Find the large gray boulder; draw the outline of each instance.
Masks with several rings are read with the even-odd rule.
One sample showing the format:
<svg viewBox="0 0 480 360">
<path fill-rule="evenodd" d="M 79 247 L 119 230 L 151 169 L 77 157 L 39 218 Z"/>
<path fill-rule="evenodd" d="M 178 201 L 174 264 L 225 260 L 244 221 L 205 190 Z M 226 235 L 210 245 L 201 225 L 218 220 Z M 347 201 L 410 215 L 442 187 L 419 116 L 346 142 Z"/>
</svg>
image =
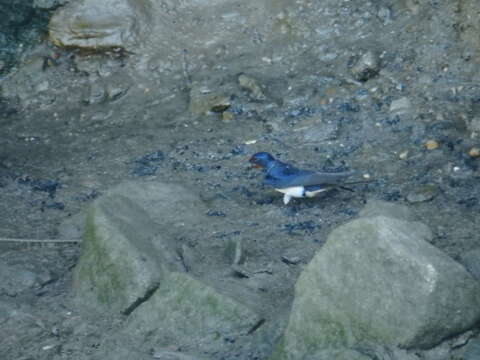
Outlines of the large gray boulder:
<svg viewBox="0 0 480 360">
<path fill-rule="evenodd" d="M 190 228 L 204 221 L 206 209 L 198 197 L 180 185 L 159 183 L 127 182 L 113 189 L 97 200 L 88 211 L 86 222 L 86 231 L 83 243 L 82 255 L 74 272 L 74 290 L 81 299 L 94 306 L 108 303 L 108 308 L 113 311 L 128 313 L 144 298 L 153 292 L 159 285 L 163 275 L 167 272 L 181 269 L 180 265 L 173 260 L 178 258 L 173 243 L 176 238 L 188 232 Z"/>
<path fill-rule="evenodd" d="M 81 0 L 72 2 L 57 11 L 51 19 L 49 26 L 50 39 L 58 46 L 77 47 L 88 49 L 122 48 L 130 51 L 140 42 L 145 39 L 150 23 L 149 17 L 151 5 L 149 0 Z"/>
<path fill-rule="evenodd" d="M 262 319 L 252 307 L 244 304 L 223 288 L 219 290 L 209 285 L 209 280 L 192 270 L 190 265 L 194 263 L 195 252 L 187 256 L 184 241 L 214 231 L 215 223 L 212 219 L 207 219 L 207 208 L 199 197 L 180 184 L 134 181 L 119 185 L 95 201 L 88 213 L 81 257 L 74 272 L 73 286 L 78 303 L 92 310 L 102 312 L 121 312 L 129 317 L 124 330 L 124 337 L 130 341 L 143 343 L 148 340 L 150 345 L 161 349 L 179 343 L 197 351 L 214 353 L 225 347 L 225 338 L 234 338 L 247 335 Z"/>
<path fill-rule="evenodd" d="M 307 355 L 319 352 L 333 354 L 340 349 L 372 348 L 378 345 L 405 348 L 431 348 L 447 337 L 460 333 L 472 327 L 480 318 L 480 286 L 463 267 L 426 241 L 431 239 L 432 234 L 424 224 L 382 216 L 374 216 L 354 220 L 332 231 L 325 245 L 307 266 L 296 284 L 294 301 L 288 325 L 284 337 L 275 354 L 274 359 L 302 359 Z M 392 211 L 408 218 L 404 210 Z M 319 359 L 333 358 L 327 354 Z"/>
</svg>

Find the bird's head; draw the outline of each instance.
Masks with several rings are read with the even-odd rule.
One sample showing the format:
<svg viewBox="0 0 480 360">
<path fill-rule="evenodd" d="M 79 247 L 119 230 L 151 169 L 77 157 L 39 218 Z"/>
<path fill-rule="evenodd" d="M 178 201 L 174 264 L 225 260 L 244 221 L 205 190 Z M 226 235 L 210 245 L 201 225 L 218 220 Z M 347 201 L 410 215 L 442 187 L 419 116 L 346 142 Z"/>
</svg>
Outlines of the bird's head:
<svg viewBox="0 0 480 360">
<path fill-rule="evenodd" d="M 249 161 L 252 165 L 252 167 L 259 168 L 264 168 L 268 167 L 271 162 L 275 161 L 274 157 L 270 154 L 266 152 L 259 152 L 252 155 L 252 156 L 249 160 Z"/>
</svg>

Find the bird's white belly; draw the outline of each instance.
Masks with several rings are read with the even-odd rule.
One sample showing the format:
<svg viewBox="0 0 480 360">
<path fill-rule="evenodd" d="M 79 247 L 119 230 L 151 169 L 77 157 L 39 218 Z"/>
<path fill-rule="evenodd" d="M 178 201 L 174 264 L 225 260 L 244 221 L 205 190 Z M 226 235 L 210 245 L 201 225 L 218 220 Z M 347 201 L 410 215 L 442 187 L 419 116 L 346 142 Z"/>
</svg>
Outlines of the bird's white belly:
<svg viewBox="0 0 480 360">
<path fill-rule="evenodd" d="M 288 204 L 292 197 L 299 198 L 307 197 L 310 198 L 315 196 L 319 193 L 328 190 L 328 188 L 324 188 L 312 191 L 305 191 L 305 188 L 302 186 L 294 186 L 296 187 L 292 187 L 280 189 L 274 189 L 284 194 L 284 198 L 283 200 L 284 204 Z"/>
<path fill-rule="evenodd" d="M 292 197 L 300 198 L 305 196 L 305 191 L 303 186 L 294 186 L 296 187 L 292 187 L 280 189 L 276 189 L 276 190 L 289 196 Z"/>
</svg>

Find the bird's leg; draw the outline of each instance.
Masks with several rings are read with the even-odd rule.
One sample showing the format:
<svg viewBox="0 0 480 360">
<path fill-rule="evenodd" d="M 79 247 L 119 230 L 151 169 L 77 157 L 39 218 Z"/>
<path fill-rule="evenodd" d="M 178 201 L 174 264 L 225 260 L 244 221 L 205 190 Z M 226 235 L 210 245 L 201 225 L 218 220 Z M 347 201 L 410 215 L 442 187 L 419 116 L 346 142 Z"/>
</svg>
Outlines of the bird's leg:
<svg viewBox="0 0 480 360">
<path fill-rule="evenodd" d="M 286 206 L 290 201 L 292 197 L 293 196 L 287 195 L 289 194 L 284 194 L 283 201 Z"/>
</svg>

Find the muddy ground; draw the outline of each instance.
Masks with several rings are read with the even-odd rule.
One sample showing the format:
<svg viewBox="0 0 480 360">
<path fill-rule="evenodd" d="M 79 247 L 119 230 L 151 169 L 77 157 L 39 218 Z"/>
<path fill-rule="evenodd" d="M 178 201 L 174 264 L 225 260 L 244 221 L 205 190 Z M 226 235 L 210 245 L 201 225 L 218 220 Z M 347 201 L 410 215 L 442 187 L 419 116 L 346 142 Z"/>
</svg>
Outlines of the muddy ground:
<svg viewBox="0 0 480 360">
<path fill-rule="evenodd" d="M 255 36 L 239 50 L 245 57 L 229 54 L 225 46 L 203 56 L 200 48 L 183 44 L 158 67 L 145 65 L 142 54 L 109 52 L 93 54 L 53 46 L 46 37 L 47 21 L 29 23 L 34 30 L 27 39 L 11 36 L 6 43 L 11 49 L 0 70 L 0 215 L 0 238 L 66 239 L 81 237 L 81 213 L 92 201 L 114 185 L 126 180 L 181 182 L 198 193 L 210 205 L 209 215 L 225 222 L 222 234 L 226 239 L 241 239 L 252 264 L 284 266 L 285 280 L 268 288 L 273 304 L 282 296 L 281 305 L 287 310 L 292 299 L 295 280 L 334 227 L 353 218 L 370 198 L 409 204 L 417 216 L 436 233 L 432 243 L 460 262 L 463 255 L 479 246 L 480 177 L 479 158 L 472 149 L 480 147 L 478 120 L 480 49 L 462 30 L 462 12 L 448 1 L 423 3 L 386 1 L 381 4 L 368 3 L 332 5 L 332 12 L 324 14 L 337 30 L 327 41 L 302 30 L 302 15 L 307 25 L 313 19 L 290 8 L 293 26 L 280 17 L 278 23 L 279 38 L 268 43 Z M 73 306 L 69 291 L 72 270 L 80 254 L 79 245 L 54 248 L 2 250 L 0 299 L 1 349 L 3 359 L 91 359 L 122 324 L 122 317 L 92 317 Z M 285 207 L 280 194 L 261 186 L 261 175 L 249 168 L 248 157 L 258 151 L 269 151 L 280 159 L 305 168 L 331 170 L 356 169 L 376 180 L 371 184 L 355 186 L 355 192 L 333 191 L 314 199 L 294 200 Z M 229 98 L 228 112 L 192 112 L 192 91 L 202 86 Z M 265 359 L 280 331 L 257 354 L 243 353 L 241 347 L 221 358 Z M 263 99 L 238 84 L 238 76 L 243 73 L 255 80 L 265 94 Z M 356 66 L 361 66 L 366 56 L 373 56 L 376 63 L 371 71 L 359 76 Z M 219 250 L 202 243 L 203 255 L 214 257 Z M 298 264 L 288 264 L 284 257 L 300 259 Z"/>
</svg>

